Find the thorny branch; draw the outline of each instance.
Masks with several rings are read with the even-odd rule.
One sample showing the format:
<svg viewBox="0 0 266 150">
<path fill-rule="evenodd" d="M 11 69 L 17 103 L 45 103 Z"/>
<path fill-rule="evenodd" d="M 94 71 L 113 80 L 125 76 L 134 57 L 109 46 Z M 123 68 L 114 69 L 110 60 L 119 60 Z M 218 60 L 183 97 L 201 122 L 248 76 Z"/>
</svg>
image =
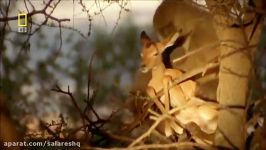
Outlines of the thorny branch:
<svg viewBox="0 0 266 150">
<path fill-rule="evenodd" d="M 24 41 L 22 45 L 21 50 L 26 50 L 30 48 L 30 44 L 29 42 L 32 35 L 33 35 L 40 30 L 42 26 L 46 26 L 57 27 L 59 28 L 59 46 L 53 58 L 54 59 L 56 59 L 60 52 L 62 47 L 63 42 L 62 41 L 62 28 L 71 29 L 69 30 L 77 31 L 84 39 L 86 35 L 84 35 L 79 31 L 75 29 L 72 29 L 75 27 L 67 27 L 62 24 L 64 22 L 68 22 L 71 20 L 68 18 L 58 18 L 52 15 L 57 6 L 62 0 L 52 0 L 46 1 L 48 2 L 43 1 L 44 7 L 41 9 L 36 9 L 31 0 L 23 0 L 24 5 L 27 11 L 27 16 L 29 19 L 29 26 L 28 33 L 23 34 L 28 36 L 27 37 L 25 41 Z M 119 16 L 116 22 L 115 26 L 113 30 L 114 31 L 118 24 L 119 19 L 120 21 L 122 11 L 124 11 L 128 12 L 129 10 L 126 6 L 128 2 L 128 0 L 111 1 L 103 1 L 95 0 L 95 2 L 91 5 L 86 5 L 88 4 L 82 1 L 84 0 L 77 0 L 81 7 L 83 12 L 87 13 L 87 17 L 89 22 L 89 26 L 88 37 L 91 33 L 93 16 L 101 15 L 105 21 L 105 18 L 103 14 L 103 11 L 113 4 L 117 4 L 120 8 Z M 1 13 L 0 22 L 4 22 L 3 31 L 4 32 L 1 33 L 5 33 L 4 31 L 6 31 L 6 26 L 9 26 L 8 22 L 10 21 L 14 21 L 18 19 L 18 16 L 11 16 L 7 15 L 9 14 L 11 0 L 9 0 L 5 10 L 1 10 L 0 13 Z M 38 15 L 42 15 L 46 18 L 40 23 L 35 22 L 32 18 Z M 59 25 L 49 25 L 48 21 L 56 22 Z M 95 4 L 97 8 L 97 11 L 92 12 L 92 10 Z M 4 39 L 5 35 L 5 34 L 1 34 L 2 39 Z M 73 9 L 74 7 L 74 1 L 76 0 L 73 0 Z M 33 25 L 36 26 L 33 31 Z M 102 7 L 101 3 L 105 4 Z M 73 20 L 74 18 L 74 11 L 73 13 Z M 73 26 L 74 24 L 74 19 L 73 21 Z"/>
<path fill-rule="evenodd" d="M 100 118 L 100 117 L 96 111 L 93 106 L 94 100 L 96 96 L 94 92 L 92 95 L 90 94 L 91 86 L 91 82 L 92 74 L 91 70 L 93 59 L 94 53 L 91 58 L 89 63 L 88 74 L 88 81 L 87 85 L 88 90 L 87 97 L 84 101 L 86 104 L 84 109 L 83 109 L 78 105 L 77 101 L 70 90 L 68 85 L 67 91 L 62 90 L 57 84 L 52 90 L 53 91 L 67 95 L 70 99 L 72 104 L 75 108 L 79 114 L 81 119 L 83 120 L 83 127 L 79 128 L 81 129 L 86 128 L 85 132 L 86 136 L 90 136 L 93 137 L 94 135 L 98 135 L 103 138 L 99 140 L 102 140 L 111 139 L 119 141 L 126 143 L 129 143 L 133 141 L 133 139 L 126 137 L 118 135 L 113 134 L 109 132 L 104 129 L 103 128 L 104 125 L 110 122 L 110 120 L 114 113 L 113 113 L 106 119 L 104 119 Z M 96 118 L 95 122 L 87 115 L 91 113 L 92 112 Z"/>
<path fill-rule="evenodd" d="M 82 120 L 83 119 L 86 121 L 83 121 L 83 129 L 84 127 L 87 131 L 87 132 L 91 133 L 91 136 L 97 135 L 101 135 L 99 136 L 103 138 L 99 140 L 103 140 L 110 139 L 117 140 L 123 142 L 127 142 L 127 143 L 132 141 L 132 139 L 118 135 L 115 135 L 104 130 L 103 127 L 105 124 L 109 122 L 110 118 L 111 116 L 112 118 L 112 113 L 110 116 L 107 120 L 101 119 L 91 104 L 92 103 L 86 103 L 86 108 L 90 108 L 90 109 L 95 115 L 97 119 L 98 120 L 94 121 L 87 115 L 87 111 L 82 111 L 82 110 L 78 105 L 76 100 L 72 93 L 70 91 L 69 86 L 67 91 L 62 90 L 57 84 L 52 90 L 53 91 L 64 94 L 69 96 L 72 103 L 75 108 L 78 112 Z M 87 106 L 88 105 L 90 106 Z"/>
<path fill-rule="evenodd" d="M 48 7 L 52 7 L 53 8 L 52 11 L 55 9 L 56 5 L 61 1 L 62 0 L 60 0 L 56 3 L 57 4 L 53 6 L 51 6 L 52 1 L 55 1 L 53 0 L 49 0 L 48 2 L 43 9 L 39 10 L 35 10 L 35 7 L 31 4 L 30 0 L 28 0 L 33 8 L 33 10 L 26 15 L 29 17 L 31 17 L 35 15 L 40 14 L 44 15 L 45 17 L 58 22 L 70 21 L 71 20 L 67 18 L 59 19 L 51 15 L 51 13 L 47 13 L 47 11 Z M 14 20 L 17 20 L 18 18 L 18 16 L 15 16 L 9 17 L 7 12 L 6 16 L 0 18 L 0 22 L 6 22 Z M 25 3 L 26 5 L 26 2 Z"/>
<path fill-rule="evenodd" d="M 21 50 L 26 49 L 28 49 L 30 45 L 29 43 L 30 39 L 32 36 L 33 35 L 40 30 L 42 26 L 47 25 L 49 19 L 58 23 L 59 27 L 60 43 L 57 54 L 59 53 L 62 47 L 62 34 L 61 23 L 70 21 L 71 20 L 67 18 L 63 18 L 61 19 L 57 18 L 52 15 L 54 11 L 58 5 L 61 1 L 62 0 L 59 0 L 53 3 L 52 2 L 56 0 L 49 0 L 47 3 L 43 2 L 45 4 L 43 8 L 39 10 L 37 10 L 30 0 L 23 0 L 24 4 L 27 10 L 27 16 L 29 19 L 29 32 L 26 34 L 27 36 L 26 40 L 24 41 L 22 45 Z M 13 17 L 8 16 L 9 6 L 5 15 L 1 15 L 4 16 L 0 18 L 0 22 L 5 22 L 5 24 L 8 24 L 9 21 L 13 21 L 18 19 L 18 16 L 11 16 Z M 39 24 L 35 23 L 32 19 L 34 15 L 44 15 L 45 19 Z M 28 4 L 31 6 L 32 10 L 30 13 L 29 9 Z M 36 27 L 33 31 L 33 25 L 37 25 L 37 29 Z M 51 8 L 51 9 L 49 12 L 48 9 Z M 4 31 L 5 29 L 5 25 L 3 29 Z M 11 0 L 9 0 L 10 3 Z"/>
<path fill-rule="evenodd" d="M 124 3 L 124 0 L 122 0 L 120 5 L 119 1 L 118 3 L 120 7 L 120 9 L 117 20 L 113 29 L 112 32 L 113 33 L 117 27 L 120 19 L 121 19 L 122 12 L 124 11 L 129 12 L 129 11 L 130 10 L 125 7 L 126 6 L 128 2 L 126 0 Z"/>
<path fill-rule="evenodd" d="M 101 15 L 104 21 L 105 22 L 106 22 L 105 18 L 103 14 L 103 11 L 110 7 L 113 4 L 117 4 L 120 8 L 117 20 L 116 21 L 115 25 L 112 31 L 112 34 L 118 25 L 118 21 L 119 22 L 121 18 L 122 12 L 129 12 L 129 9 L 127 8 L 126 7 L 128 3 L 128 0 L 110 0 L 104 1 L 98 0 L 94 0 L 94 3 L 92 5 L 88 6 L 86 6 L 85 2 L 82 0 L 77 0 L 80 2 L 78 2 L 82 8 L 82 11 L 86 13 L 87 15 L 88 20 L 89 24 L 88 29 L 89 29 L 87 35 L 88 33 L 88 37 L 91 34 L 92 24 L 93 17 L 100 15 Z M 93 12 L 92 13 L 91 8 L 95 6 L 96 6 L 98 10 L 98 11 Z M 101 6 L 101 3 L 105 3 L 105 5 L 103 6 Z"/>
<path fill-rule="evenodd" d="M 6 34 L 5 29 L 8 24 L 8 22 L 5 22 L 2 29 L 1 33 L 3 34 L 0 35 L 0 39 L 4 39 L 5 35 Z M 5 14 L 8 15 L 9 14 L 9 10 L 11 2 L 12 1 L 8 1 L 7 8 L 6 6 Z M 2 56 L 2 48 L 3 46 L 1 41 L 0 50 L 0 56 Z M 3 17 L 4 15 L 4 14 L 2 10 L 0 8 L 1 11 L 0 12 Z"/>
</svg>

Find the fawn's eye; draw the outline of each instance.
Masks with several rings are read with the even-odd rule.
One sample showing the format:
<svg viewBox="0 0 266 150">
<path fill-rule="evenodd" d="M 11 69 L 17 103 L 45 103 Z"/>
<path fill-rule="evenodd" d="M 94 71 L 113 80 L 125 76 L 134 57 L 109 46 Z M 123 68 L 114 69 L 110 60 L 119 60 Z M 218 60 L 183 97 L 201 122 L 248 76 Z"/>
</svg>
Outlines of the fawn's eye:
<svg viewBox="0 0 266 150">
<path fill-rule="evenodd" d="M 153 56 L 158 56 L 159 54 L 160 53 L 157 52 L 153 53 Z"/>
<path fill-rule="evenodd" d="M 146 42 L 145 45 L 146 48 L 149 48 L 152 44 L 152 42 Z"/>
</svg>

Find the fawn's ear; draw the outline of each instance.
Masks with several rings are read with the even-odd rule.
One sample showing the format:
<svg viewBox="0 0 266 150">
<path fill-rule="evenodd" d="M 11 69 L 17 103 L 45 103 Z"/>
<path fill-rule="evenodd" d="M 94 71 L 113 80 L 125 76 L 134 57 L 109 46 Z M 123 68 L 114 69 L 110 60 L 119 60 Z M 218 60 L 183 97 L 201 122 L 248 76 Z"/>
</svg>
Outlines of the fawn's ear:
<svg viewBox="0 0 266 150">
<path fill-rule="evenodd" d="M 152 43 L 150 38 L 146 33 L 145 31 L 142 31 L 140 37 L 141 43 L 142 45 L 146 45 Z"/>
</svg>

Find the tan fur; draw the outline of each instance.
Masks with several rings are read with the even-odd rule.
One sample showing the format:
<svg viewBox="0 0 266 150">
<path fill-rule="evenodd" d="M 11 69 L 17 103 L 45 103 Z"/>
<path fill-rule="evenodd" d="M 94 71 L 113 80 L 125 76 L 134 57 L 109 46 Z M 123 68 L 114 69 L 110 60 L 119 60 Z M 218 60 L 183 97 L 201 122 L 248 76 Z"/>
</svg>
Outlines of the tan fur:
<svg viewBox="0 0 266 150">
<path fill-rule="evenodd" d="M 160 39 L 163 39 L 174 33 L 178 31 L 182 31 L 182 35 L 191 32 L 186 41 L 182 47 L 177 48 L 171 56 L 172 60 L 198 48 L 203 47 L 218 40 L 217 36 L 212 23 L 212 18 L 210 14 L 204 10 L 200 10 L 200 9 L 191 5 L 191 3 L 186 0 L 165 0 L 157 9 L 154 15 L 153 22 L 154 27 L 155 31 Z M 187 71 L 205 65 L 215 57 L 219 55 L 219 51 L 215 49 L 211 49 L 206 52 L 201 52 L 186 59 L 180 62 L 174 63 L 175 68 L 182 69 L 180 70 Z"/>
<path fill-rule="evenodd" d="M 170 39 L 172 38 L 168 38 L 168 41 L 158 42 L 156 43 L 151 41 L 148 36 L 144 33 L 141 37 L 142 44 L 141 59 L 141 69 L 144 73 L 145 72 L 151 71 L 152 77 L 151 75 L 151 80 L 149 81 L 148 86 L 154 89 L 156 93 L 163 89 L 165 85 L 164 85 L 163 81 L 167 82 L 167 80 L 171 80 L 179 78 L 182 74 L 181 70 L 176 69 L 166 68 L 165 67 L 162 61 L 162 54 L 165 49 L 166 49 L 167 45 L 171 45 L 170 43 L 174 41 Z M 170 96 L 172 92 L 173 92 L 182 90 L 182 87 L 186 87 L 185 84 L 191 83 L 190 86 L 190 90 L 194 90 L 196 85 L 192 82 L 185 82 L 185 83 L 180 84 L 185 86 L 178 86 L 180 85 L 178 85 L 171 89 L 170 92 Z M 183 94 L 180 94 L 174 93 L 178 95 L 183 95 L 181 99 L 181 97 L 172 96 L 171 99 L 173 99 L 173 104 L 175 100 L 176 101 L 185 101 L 185 96 L 184 96 L 182 91 L 180 92 Z M 174 90 L 177 89 L 179 90 Z"/>
<path fill-rule="evenodd" d="M 195 97 L 196 86 L 197 88 L 196 82 L 189 80 L 175 86 L 170 89 L 169 85 L 173 80 L 178 78 L 182 76 L 182 72 L 178 69 L 166 68 L 162 60 L 162 53 L 168 46 L 172 46 L 178 38 L 180 33 L 177 33 L 173 36 L 167 40 L 162 40 L 162 42 L 154 42 L 147 36 L 145 32 L 142 32 L 141 37 L 142 48 L 141 53 L 141 69 L 143 72 L 147 72 L 151 71 L 152 76 L 148 84 L 147 90 L 147 94 L 153 99 L 156 105 L 162 113 L 168 113 L 171 108 L 182 107 L 186 105 L 191 106 L 179 111 L 175 116 L 178 121 L 185 125 L 192 123 L 192 122 L 198 125 L 202 131 L 209 134 L 214 132 L 216 128 L 217 111 L 217 107 L 202 100 Z M 175 122 L 170 120 L 164 122 L 164 131 L 166 136 L 169 136 L 173 134 L 173 129 L 176 133 L 181 134 L 184 130 Z M 156 99 L 157 94 L 160 90 L 164 90 L 164 95 L 158 99 Z"/>
</svg>

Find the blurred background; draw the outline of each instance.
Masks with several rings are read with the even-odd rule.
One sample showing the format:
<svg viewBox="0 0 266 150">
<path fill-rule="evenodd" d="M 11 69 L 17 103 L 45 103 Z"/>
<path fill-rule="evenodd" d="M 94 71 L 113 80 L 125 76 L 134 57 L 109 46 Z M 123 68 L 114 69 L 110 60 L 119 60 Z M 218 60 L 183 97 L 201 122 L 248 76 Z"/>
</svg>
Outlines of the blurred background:
<svg viewBox="0 0 266 150">
<path fill-rule="evenodd" d="M 147 77 L 141 78 L 138 70 L 140 59 L 140 33 L 144 30 L 152 39 L 156 40 L 152 21 L 155 11 L 160 4 L 162 0 L 64 0 L 0 0 L 0 120 L 0 141 L 17 141 L 22 138 L 28 140 L 80 140 L 91 146 L 122 146 L 127 144 L 147 130 L 150 124 L 142 124 L 146 113 L 142 108 L 147 106 L 139 99 L 142 95 L 135 91 L 147 82 Z M 250 85 L 252 91 L 250 99 L 265 99 L 266 76 L 265 61 L 265 23 L 256 56 L 257 73 L 264 91 L 258 91 L 251 81 Z M 28 13 L 28 33 L 18 33 L 18 22 L 17 17 L 19 13 Z M 263 107 L 263 111 L 265 116 L 265 106 L 259 103 L 251 102 L 257 105 Z M 156 143 L 151 141 L 155 140 L 149 137 L 148 143 Z M 192 0 L 204 5 L 204 1 Z M 120 142 L 113 142 L 109 139 L 115 140 Z M 139 130 L 133 131 L 137 126 Z M 260 112 L 262 109 L 256 107 Z M 0 149 L 4 149 L 1 144 Z"/>
<path fill-rule="evenodd" d="M 52 91 L 57 84 L 64 92 L 69 88 L 79 106 L 84 110 L 86 98 L 94 96 L 94 106 L 97 113 L 104 118 L 108 117 L 117 108 L 126 101 L 134 82 L 134 78 L 139 66 L 139 51 L 140 45 L 139 36 L 141 31 L 144 30 L 153 36 L 155 35 L 151 27 L 153 15 L 161 1 L 156 0 L 144 1 L 73 1 L 69 0 L 58 3 L 52 15 L 57 18 L 69 18 L 70 21 L 60 23 L 61 31 L 58 24 L 51 19 L 44 25 L 40 25 L 45 18 L 45 15 L 35 15 L 30 19 L 36 23 L 32 25 L 32 30 L 39 28 L 35 33 L 29 36 L 25 34 L 17 32 L 17 20 L 9 21 L 7 26 L 3 21 L 0 25 L 1 32 L 5 30 L 5 34 L 1 35 L 1 95 L 6 108 L 9 112 L 11 117 L 16 123 L 19 130 L 25 131 L 31 129 L 38 128 L 38 119 L 44 120 L 50 122 L 59 118 L 61 113 L 70 127 L 81 123 L 78 113 L 75 109 L 68 95 Z M 9 11 L 8 16 L 17 16 L 19 12 L 25 12 L 33 10 L 32 4 L 36 10 L 42 9 L 48 1 L 7 1 L 0 1 L 2 12 L 9 6 Z M 88 89 L 88 79 L 91 87 Z"/>
</svg>

